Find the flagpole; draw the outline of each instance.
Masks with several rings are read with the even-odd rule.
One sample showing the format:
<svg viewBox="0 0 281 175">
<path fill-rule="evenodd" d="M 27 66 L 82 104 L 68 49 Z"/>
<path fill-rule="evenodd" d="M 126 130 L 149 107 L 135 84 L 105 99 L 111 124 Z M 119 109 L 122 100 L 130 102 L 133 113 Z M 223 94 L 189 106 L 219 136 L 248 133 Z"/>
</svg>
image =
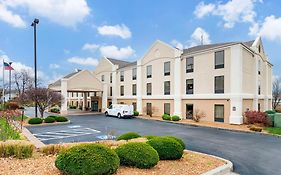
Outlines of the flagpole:
<svg viewBox="0 0 281 175">
<path fill-rule="evenodd" d="M 11 66 L 12 62 L 9 62 L 10 67 L 9 70 L 9 100 L 11 100 L 11 69 L 12 71 Z"/>
<path fill-rule="evenodd" d="M 5 99 L 5 91 L 4 82 L 5 84 L 4 77 L 4 57 L 3 59 L 3 93 L 2 91 L 3 99 L 3 105 L 4 107 Z"/>
</svg>

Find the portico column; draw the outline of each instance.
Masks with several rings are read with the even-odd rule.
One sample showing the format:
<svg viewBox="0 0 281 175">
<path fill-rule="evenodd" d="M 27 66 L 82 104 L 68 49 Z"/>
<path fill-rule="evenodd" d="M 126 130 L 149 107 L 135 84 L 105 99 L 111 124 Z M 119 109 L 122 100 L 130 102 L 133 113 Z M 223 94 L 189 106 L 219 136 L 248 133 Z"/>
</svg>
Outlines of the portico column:
<svg viewBox="0 0 281 175">
<path fill-rule="evenodd" d="M 253 110 L 256 111 L 258 110 L 258 87 L 259 83 L 258 76 L 258 68 L 259 70 L 258 65 L 258 57 L 256 54 L 254 57 L 255 65 L 254 74 L 255 80 L 254 78 L 255 82 L 255 86 L 254 90 L 255 88 L 253 103 Z"/>
<path fill-rule="evenodd" d="M 181 100 L 182 102 L 181 93 L 181 60 L 180 56 L 179 56 L 175 58 L 174 65 L 174 115 L 177 115 L 183 118 L 182 113 L 182 111 L 181 106 L 182 108 Z"/>
<path fill-rule="evenodd" d="M 87 108 L 86 104 L 87 106 L 87 92 L 83 92 L 83 105 L 82 110 L 86 111 L 86 106 Z"/>
<path fill-rule="evenodd" d="M 142 84 L 143 86 L 142 81 L 142 72 L 141 68 L 142 70 L 141 60 L 138 60 L 137 63 L 137 110 L 139 113 L 141 115 L 143 111 L 142 108 Z"/>
<path fill-rule="evenodd" d="M 62 98 L 61 105 L 60 114 L 65 115 L 67 115 L 67 103 L 68 99 L 67 94 L 68 93 L 67 90 L 67 80 L 65 79 L 61 79 L 61 92 Z"/>
<path fill-rule="evenodd" d="M 242 68 L 242 45 L 238 44 L 231 47 L 231 51 L 230 68 L 230 95 L 231 93 L 230 102 L 230 112 L 229 123 L 232 124 L 241 124 L 243 123 L 242 110 L 242 104 L 243 106 L 242 99 L 242 73 L 243 75 Z"/>
<path fill-rule="evenodd" d="M 78 100 L 78 107 L 77 108 L 79 109 L 81 101 L 81 92 L 78 92 L 78 98 L 77 96 Z"/>
<path fill-rule="evenodd" d="M 103 85 L 102 100 L 102 112 L 104 112 L 105 111 L 107 107 L 108 95 L 108 86 L 105 82 Z"/>
<path fill-rule="evenodd" d="M 268 100 L 269 100 L 268 96 L 269 97 L 268 93 L 269 89 L 268 91 L 269 87 L 268 82 L 268 65 L 266 61 L 265 63 L 265 78 L 264 82 L 265 80 L 265 84 L 264 95 L 263 93 L 264 97 L 264 111 L 269 110 L 269 105 Z"/>
<path fill-rule="evenodd" d="M 117 66 L 114 65 L 112 71 L 112 104 L 117 104 Z"/>
</svg>

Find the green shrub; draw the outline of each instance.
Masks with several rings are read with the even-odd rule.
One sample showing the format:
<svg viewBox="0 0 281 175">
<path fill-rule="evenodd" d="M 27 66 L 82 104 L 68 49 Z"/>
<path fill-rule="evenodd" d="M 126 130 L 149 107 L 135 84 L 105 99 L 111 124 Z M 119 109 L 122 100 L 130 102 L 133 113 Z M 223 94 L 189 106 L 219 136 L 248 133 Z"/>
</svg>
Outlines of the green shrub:
<svg viewBox="0 0 281 175">
<path fill-rule="evenodd" d="M 182 146 L 179 142 L 174 139 L 173 139 L 166 137 L 156 137 L 158 138 L 154 138 L 146 142 L 150 145 L 157 151 L 159 156 L 160 160 L 174 160 L 179 159 L 181 158 L 183 154 L 183 150 L 184 150 Z"/>
<path fill-rule="evenodd" d="M 268 110 L 266 111 L 265 112 L 265 113 L 270 114 L 275 114 L 277 112 L 274 110 Z"/>
<path fill-rule="evenodd" d="M 39 118 L 33 118 L 29 119 L 28 123 L 31 124 L 41 124 L 43 121 L 43 119 Z"/>
<path fill-rule="evenodd" d="M 55 118 L 51 117 L 48 117 L 44 119 L 44 122 L 47 123 L 54 123 L 56 121 Z"/>
<path fill-rule="evenodd" d="M 55 161 L 55 166 L 65 174 L 74 175 L 86 174 L 97 175 L 114 174 L 117 170 L 120 164 L 119 156 L 114 151 L 107 147 L 102 145 L 96 144 L 82 144 L 77 146 L 74 146 L 64 151 L 60 152 L 58 156 Z"/>
<path fill-rule="evenodd" d="M 141 137 L 138 133 L 132 132 L 127 132 L 129 133 L 125 133 L 121 135 L 116 139 L 119 140 L 129 140 L 134 138 L 138 138 Z"/>
<path fill-rule="evenodd" d="M 134 115 L 133 113 L 134 116 L 139 116 L 139 112 L 138 111 L 134 111 Z"/>
<path fill-rule="evenodd" d="M 148 140 L 158 137 L 160 136 L 148 135 L 146 136 L 142 136 Z"/>
<path fill-rule="evenodd" d="M 171 117 L 172 121 L 178 121 L 182 119 L 178 116 L 176 115 L 174 115 Z"/>
<path fill-rule="evenodd" d="M 11 141 L 0 142 L 0 157 L 15 157 L 20 159 L 27 158 L 31 157 L 33 153 L 34 149 L 34 147 L 30 142 L 24 141 L 15 141 L 9 140 Z"/>
<path fill-rule="evenodd" d="M 250 129 L 251 131 L 260 132 L 262 131 L 262 127 L 255 126 L 251 126 Z"/>
<path fill-rule="evenodd" d="M 61 116 L 58 116 L 54 119 L 58 122 L 67 122 L 69 120 L 65 117 Z"/>
<path fill-rule="evenodd" d="M 54 119 L 56 120 L 58 116 L 55 116 L 51 115 L 47 117 L 55 118 Z"/>
<path fill-rule="evenodd" d="M 184 150 L 185 148 L 185 144 L 183 140 L 177 137 L 173 136 L 166 136 L 164 137 L 170 138 L 175 140 L 181 145 Z"/>
<path fill-rule="evenodd" d="M 138 168 L 149 168 L 153 167 L 158 163 L 159 159 L 159 157 L 157 151 L 149 145 L 145 143 L 137 142 L 132 142 L 120 146 L 115 149 L 116 152 L 120 159 L 120 163 L 121 165 L 130 166 L 134 166 Z"/>
<path fill-rule="evenodd" d="M 59 113 L 60 111 L 60 109 L 58 108 L 52 108 L 50 111 L 54 113 Z"/>
<path fill-rule="evenodd" d="M 76 109 L 78 107 L 70 105 L 69 108 L 70 109 Z"/>
<path fill-rule="evenodd" d="M 162 117 L 163 120 L 171 120 L 171 116 L 167 114 L 163 114 Z"/>
</svg>

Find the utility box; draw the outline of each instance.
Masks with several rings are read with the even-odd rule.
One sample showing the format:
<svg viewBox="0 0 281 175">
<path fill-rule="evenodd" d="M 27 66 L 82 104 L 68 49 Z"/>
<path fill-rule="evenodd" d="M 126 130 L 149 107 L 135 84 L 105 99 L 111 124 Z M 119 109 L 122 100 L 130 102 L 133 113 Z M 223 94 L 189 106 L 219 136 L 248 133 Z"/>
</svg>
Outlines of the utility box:
<svg viewBox="0 0 281 175">
<path fill-rule="evenodd" d="M 280 127 L 281 129 L 281 113 L 276 113 L 274 116 L 274 127 Z"/>
</svg>

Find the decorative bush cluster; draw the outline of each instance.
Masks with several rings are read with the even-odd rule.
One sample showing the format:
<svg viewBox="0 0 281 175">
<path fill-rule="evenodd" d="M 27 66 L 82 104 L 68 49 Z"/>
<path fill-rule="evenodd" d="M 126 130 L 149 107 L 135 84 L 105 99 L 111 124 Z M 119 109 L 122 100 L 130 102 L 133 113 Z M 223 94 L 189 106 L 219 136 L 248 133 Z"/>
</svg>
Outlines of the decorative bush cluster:
<svg viewBox="0 0 281 175">
<path fill-rule="evenodd" d="M 120 159 L 120 161 L 121 165 L 130 166 L 134 166 L 138 168 L 149 168 L 153 167 L 158 163 L 159 159 L 159 158 L 158 154 L 156 150 L 146 143 L 136 142 L 132 142 L 120 146 L 115 150 Z"/>
<path fill-rule="evenodd" d="M 76 109 L 78 107 L 70 105 L 69 108 L 70 109 Z"/>
<path fill-rule="evenodd" d="M 167 137 L 155 137 L 157 138 L 150 139 L 147 143 L 153 147 L 158 153 L 160 160 L 174 160 L 179 159 L 182 157 L 184 148 L 183 147 L 179 142 L 174 139 Z"/>
<path fill-rule="evenodd" d="M 6 110 L 7 109 L 14 110 L 19 109 L 19 106 L 17 102 L 7 102 L 5 105 Z"/>
<path fill-rule="evenodd" d="M 26 141 L 6 141 L 4 142 L 0 142 L 0 157 L 15 157 L 20 159 L 27 158 L 31 157 L 33 153 L 34 149 L 34 146 L 30 143 Z"/>
<path fill-rule="evenodd" d="M 135 138 L 137 138 L 142 137 L 137 133 L 133 132 L 130 132 L 123 134 L 118 137 L 117 140 L 129 140 Z"/>
<path fill-rule="evenodd" d="M 133 115 L 135 116 L 139 116 L 139 112 L 138 111 L 134 111 Z"/>
<path fill-rule="evenodd" d="M 46 118 L 51 117 L 49 118 L 54 118 L 56 122 L 65 122 L 69 120 L 65 117 L 61 116 L 49 116 Z"/>
<path fill-rule="evenodd" d="M 65 151 L 62 151 L 58 156 L 55 162 L 55 166 L 65 174 L 77 175 L 80 174 L 90 174 L 94 175 L 109 174 L 114 174 L 117 170 L 120 164 L 119 156 L 115 153 L 116 152 L 105 146 L 97 144 L 80 144 L 82 145 L 75 146 L 70 148 Z"/>
<path fill-rule="evenodd" d="M 56 121 L 55 118 L 51 117 L 48 117 L 44 119 L 44 122 L 47 123 L 54 123 Z"/>
<path fill-rule="evenodd" d="M 256 132 L 261 132 L 262 131 L 262 127 L 255 126 L 251 126 L 249 129 Z"/>
<path fill-rule="evenodd" d="M 174 115 L 171 117 L 172 121 L 179 121 L 181 118 L 179 116 L 175 115 Z"/>
<path fill-rule="evenodd" d="M 52 108 L 50 111 L 54 113 L 59 113 L 60 111 L 60 109 L 58 108 Z"/>
<path fill-rule="evenodd" d="M 163 120 L 171 120 L 171 116 L 168 114 L 163 114 L 162 117 Z"/>
<path fill-rule="evenodd" d="M 33 118 L 29 119 L 28 123 L 31 124 L 41 124 L 43 121 L 43 119 L 39 118 Z"/>
<path fill-rule="evenodd" d="M 259 123 L 264 125 L 268 125 L 268 120 L 266 116 L 266 113 L 265 112 L 255 111 L 248 111 L 246 112 L 245 113 L 246 123 L 248 124 L 252 124 Z"/>
<path fill-rule="evenodd" d="M 185 144 L 182 139 L 179 138 L 174 136 L 165 136 L 165 137 L 176 140 L 182 147 L 184 150 L 185 148 Z"/>
</svg>

